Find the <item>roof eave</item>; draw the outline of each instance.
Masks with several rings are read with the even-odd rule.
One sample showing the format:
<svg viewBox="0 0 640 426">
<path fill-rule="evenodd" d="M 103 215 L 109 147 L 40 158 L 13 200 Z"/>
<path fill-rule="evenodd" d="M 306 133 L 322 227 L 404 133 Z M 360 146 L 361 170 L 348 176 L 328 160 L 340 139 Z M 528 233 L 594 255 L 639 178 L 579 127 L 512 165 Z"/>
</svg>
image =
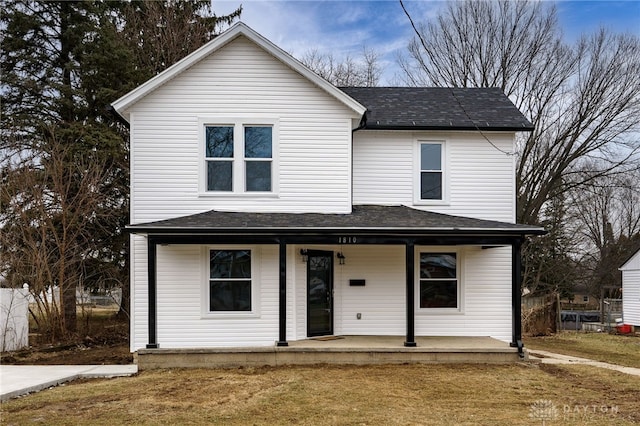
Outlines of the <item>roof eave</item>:
<svg viewBox="0 0 640 426">
<path fill-rule="evenodd" d="M 527 126 L 518 127 L 514 126 L 488 126 L 484 127 L 478 126 L 427 126 L 413 125 L 409 126 L 397 125 L 384 125 L 366 124 L 362 129 L 369 130 L 382 130 L 405 131 L 480 131 L 503 132 L 531 132 L 536 128 Z"/>
<path fill-rule="evenodd" d="M 289 227 L 285 228 L 269 227 L 219 227 L 213 228 L 193 227 L 170 227 L 135 225 L 129 225 L 125 227 L 132 234 L 204 234 L 218 235 L 233 233 L 269 235 L 314 234 L 331 234 L 348 232 L 358 234 L 388 234 L 407 235 L 411 234 L 432 235 L 445 235 L 449 234 L 464 235 L 515 235 L 519 236 L 530 235 L 543 235 L 547 233 L 543 228 L 537 227 L 515 228 L 481 228 L 449 227 L 445 228 L 411 227 L 399 227 L 395 228 L 385 227 L 381 228 L 361 227 Z"/>
</svg>

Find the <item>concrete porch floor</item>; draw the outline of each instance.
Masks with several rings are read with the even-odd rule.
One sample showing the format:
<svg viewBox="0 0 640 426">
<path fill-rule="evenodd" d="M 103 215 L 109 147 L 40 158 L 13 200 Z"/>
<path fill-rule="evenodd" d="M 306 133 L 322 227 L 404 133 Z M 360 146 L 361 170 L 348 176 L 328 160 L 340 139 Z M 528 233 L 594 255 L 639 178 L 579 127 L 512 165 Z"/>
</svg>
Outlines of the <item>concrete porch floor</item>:
<svg viewBox="0 0 640 426">
<path fill-rule="evenodd" d="M 136 361 L 140 370 L 159 368 L 227 368 L 243 366 L 260 366 L 330 364 L 355 364 L 360 365 L 375 364 L 430 363 L 509 363 L 523 361 L 515 348 L 510 347 L 508 343 L 488 337 L 416 337 L 417 347 L 404 347 L 404 336 L 333 336 L 295 341 L 290 341 L 289 346 L 283 347 L 215 348 L 160 349 L 140 349 L 136 355 Z"/>
<path fill-rule="evenodd" d="M 467 351 L 518 351 L 510 347 L 508 343 L 489 337 L 465 337 L 443 336 L 415 337 L 416 347 L 404 347 L 405 336 L 327 336 L 289 342 L 289 348 L 334 350 L 349 349 L 354 351 L 367 350 L 385 350 L 415 352 L 431 351 L 438 352 L 445 352 L 462 350 Z"/>
</svg>

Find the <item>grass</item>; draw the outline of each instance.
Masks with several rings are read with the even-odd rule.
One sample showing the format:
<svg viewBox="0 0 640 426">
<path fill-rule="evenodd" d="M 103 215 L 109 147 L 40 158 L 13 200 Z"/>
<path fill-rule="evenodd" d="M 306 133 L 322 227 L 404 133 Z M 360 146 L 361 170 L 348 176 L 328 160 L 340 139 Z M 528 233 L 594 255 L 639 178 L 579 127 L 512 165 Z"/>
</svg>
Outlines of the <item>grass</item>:
<svg viewBox="0 0 640 426">
<path fill-rule="evenodd" d="M 525 346 L 531 349 L 540 349 L 567 355 L 572 355 L 625 366 L 640 368 L 640 335 L 618 335 L 603 333 L 562 332 L 551 336 L 525 338 Z"/>
<path fill-rule="evenodd" d="M 43 422 L 62 425 L 181 424 L 270 425 L 276 424 L 331 425 L 427 424 L 434 425 L 524 425 L 541 424 L 545 414 L 555 414 L 555 421 L 546 424 L 581 425 L 637 424 L 640 420 L 637 403 L 640 398 L 640 378 L 592 367 L 518 364 L 514 365 L 397 365 L 375 366 L 301 366 L 236 369 L 156 370 L 143 372 L 135 377 L 77 382 L 7 402 L 1 406 L 3 423 L 9 425 Z M 549 401 L 557 411 L 533 411 L 532 404 Z"/>
</svg>

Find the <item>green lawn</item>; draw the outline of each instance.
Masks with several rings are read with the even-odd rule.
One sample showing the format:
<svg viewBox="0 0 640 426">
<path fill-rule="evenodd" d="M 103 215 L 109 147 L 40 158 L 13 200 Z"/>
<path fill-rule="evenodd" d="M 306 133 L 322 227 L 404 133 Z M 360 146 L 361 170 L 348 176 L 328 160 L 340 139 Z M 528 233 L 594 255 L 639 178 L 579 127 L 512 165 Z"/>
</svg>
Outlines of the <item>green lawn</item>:
<svg viewBox="0 0 640 426">
<path fill-rule="evenodd" d="M 540 349 L 567 355 L 572 355 L 625 366 L 640 368 L 640 335 L 618 335 L 603 333 L 562 332 L 551 336 L 525 338 L 524 342 L 526 347 L 532 349 Z"/>
<path fill-rule="evenodd" d="M 587 366 L 559 366 L 522 363 L 511 365 L 441 365 L 305 366 L 228 369 L 162 370 L 146 371 L 134 377 L 76 382 L 4 403 L 1 408 L 2 424 L 17 425 L 34 423 L 64 425 L 186 424 L 257 425 L 414 425 L 541 425 L 545 419 L 547 425 L 630 425 L 639 423 L 640 378 Z"/>
</svg>

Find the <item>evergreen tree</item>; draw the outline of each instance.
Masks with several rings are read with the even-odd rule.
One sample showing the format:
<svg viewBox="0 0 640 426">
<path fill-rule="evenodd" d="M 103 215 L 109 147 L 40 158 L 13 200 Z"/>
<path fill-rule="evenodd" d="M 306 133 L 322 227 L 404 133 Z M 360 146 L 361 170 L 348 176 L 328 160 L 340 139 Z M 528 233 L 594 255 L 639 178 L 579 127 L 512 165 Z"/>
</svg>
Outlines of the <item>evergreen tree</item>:
<svg viewBox="0 0 640 426">
<path fill-rule="evenodd" d="M 61 290 L 62 300 L 40 306 L 48 316 L 52 338 L 74 333 L 76 325 L 76 288 L 122 287 L 126 304 L 128 289 L 128 237 L 123 230 L 128 218 L 128 128 L 109 108 L 110 103 L 211 39 L 221 28 L 239 16 L 240 9 L 228 16 L 218 17 L 212 14 L 209 1 L 189 1 L 135 2 L 2 0 L 0 69 L 1 73 L 1 156 L 0 227 L 1 273 L 13 287 L 28 283 L 35 296 L 55 287 Z M 167 40 L 150 33 L 154 27 L 167 38 L 180 28 L 181 43 L 165 44 Z M 159 15 L 144 11 L 162 11 Z"/>
</svg>

